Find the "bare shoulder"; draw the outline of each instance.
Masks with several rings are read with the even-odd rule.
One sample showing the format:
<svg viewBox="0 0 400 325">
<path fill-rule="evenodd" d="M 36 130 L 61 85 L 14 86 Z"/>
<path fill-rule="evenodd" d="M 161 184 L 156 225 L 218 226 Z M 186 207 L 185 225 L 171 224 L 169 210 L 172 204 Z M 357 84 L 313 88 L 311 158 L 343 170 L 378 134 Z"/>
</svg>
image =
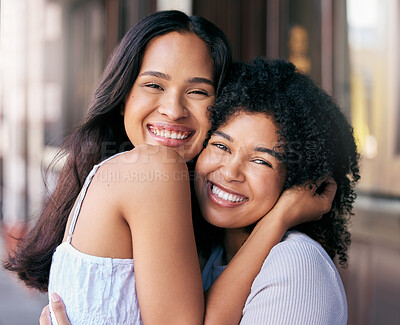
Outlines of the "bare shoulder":
<svg viewBox="0 0 400 325">
<path fill-rule="evenodd" d="M 186 169 L 186 164 L 183 158 L 176 151 L 164 146 L 156 146 L 145 144 L 137 147 L 137 153 L 135 154 L 139 156 L 139 163 L 142 164 L 150 165 L 150 167 L 155 166 L 158 168 L 162 167 L 163 169 L 170 170 L 179 170 L 183 168 Z"/>
<path fill-rule="evenodd" d="M 131 178 L 135 179 L 140 178 L 141 182 L 145 182 L 147 179 L 143 177 L 145 174 L 150 172 L 156 175 L 169 173 L 170 174 L 179 173 L 183 174 L 187 172 L 187 167 L 183 158 L 175 151 L 166 147 L 149 145 L 144 144 L 111 159 L 104 164 L 99 170 L 99 174 L 106 174 L 115 175 L 114 181 L 127 180 Z"/>
<path fill-rule="evenodd" d="M 175 151 L 167 147 L 142 144 L 134 149 L 126 152 L 112 159 L 104 164 L 105 169 L 116 170 L 152 170 L 156 169 L 161 170 L 177 170 L 186 169 L 186 164 L 183 158 Z"/>
<path fill-rule="evenodd" d="M 154 200 L 162 200 L 174 193 L 190 192 L 189 185 L 189 173 L 185 162 L 177 152 L 166 147 L 146 145 L 140 145 L 134 149 L 118 156 L 108 161 L 100 168 L 96 174 L 97 179 L 106 183 L 109 190 L 115 200 L 120 203 L 120 206 L 131 209 L 138 205 L 142 207 L 146 205 L 146 201 L 153 205 Z"/>
</svg>

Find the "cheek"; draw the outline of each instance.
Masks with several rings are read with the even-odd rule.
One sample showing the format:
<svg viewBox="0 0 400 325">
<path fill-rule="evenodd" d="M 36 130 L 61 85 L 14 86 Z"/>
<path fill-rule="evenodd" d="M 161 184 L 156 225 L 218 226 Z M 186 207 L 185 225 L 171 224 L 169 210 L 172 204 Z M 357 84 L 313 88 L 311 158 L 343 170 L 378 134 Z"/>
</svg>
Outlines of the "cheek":
<svg viewBox="0 0 400 325">
<path fill-rule="evenodd" d="M 129 124 L 133 125 L 137 125 L 143 122 L 150 114 L 156 110 L 157 104 L 156 100 L 152 99 L 151 96 L 137 96 L 131 95 L 131 97 L 126 101 L 124 109 L 124 121 L 125 125 Z"/>
<path fill-rule="evenodd" d="M 230 155 L 224 151 L 212 145 L 210 145 L 204 150 L 207 150 L 207 156 L 203 164 L 207 164 L 209 166 L 214 165 L 213 169 L 215 170 L 219 168 L 217 167 L 222 167 L 230 163 Z"/>
<path fill-rule="evenodd" d="M 275 204 L 281 192 L 283 187 L 284 180 L 281 176 L 271 175 L 268 177 L 258 178 L 253 180 L 253 184 L 262 184 L 262 186 L 254 186 L 257 195 L 260 200 L 264 199 L 265 204 L 269 206 Z"/>
<path fill-rule="evenodd" d="M 203 115 L 198 115 L 196 118 L 198 125 L 199 131 L 202 135 L 202 141 L 203 143 L 205 139 L 208 131 L 211 127 L 211 123 L 209 119 L 207 114 L 206 113 Z"/>
<path fill-rule="evenodd" d="M 131 110 L 132 106 L 128 108 L 125 108 L 125 112 L 123 117 L 124 119 L 124 127 L 128 137 L 132 144 L 136 146 L 145 142 L 146 132 L 146 128 L 144 124 L 144 117 L 139 115 L 139 113 Z"/>
<path fill-rule="evenodd" d="M 193 117 L 197 121 L 200 132 L 201 132 L 205 135 L 211 127 L 210 115 L 208 111 L 208 107 L 214 103 L 212 102 L 207 102 L 209 103 L 204 103 L 193 106 L 190 112 Z"/>
<path fill-rule="evenodd" d="M 209 161 L 210 163 L 210 153 L 208 149 L 209 148 L 205 148 L 200 154 L 197 160 L 195 168 L 196 176 L 200 178 L 204 178 L 207 173 L 210 166 Z"/>
<path fill-rule="evenodd" d="M 195 169 L 196 176 L 195 179 L 195 188 L 197 193 L 199 194 L 204 192 L 205 193 L 207 189 L 206 188 L 206 180 L 209 175 L 212 174 L 215 169 L 215 164 L 211 163 L 210 152 L 207 148 L 205 148 L 198 157 Z"/>
<path fill-rule="evenodd" d="M 132 98 L 126 102 L 125 107 L 125 115 L 127 115 L 132 119 L 137 119 L 146 114 L 147 108 L 150 107 L 149 103 L 148 103 L 140 98 L 136 98 L 134 99 Z"/>
<path fill-rule="evenodd" d="M 128 135 L 136 133 L 138 130 L 138 123 L 137 119 L 138 117 L 136 113 L 129 109 L 125 109 L 124 118 L 124 123 L 125 129 Z"/>
<path fill-rule="evenodd" d="M 134 86 L 127 98 L 125 102 L 125 113 L 130 113 L 131 117 L 139 118 L 147 115 L 153 111 L 157 108 L 158 104 L 162 99 L 161 95 L 156 95 L 148 93 L 138 86 Z"/>
</svg>

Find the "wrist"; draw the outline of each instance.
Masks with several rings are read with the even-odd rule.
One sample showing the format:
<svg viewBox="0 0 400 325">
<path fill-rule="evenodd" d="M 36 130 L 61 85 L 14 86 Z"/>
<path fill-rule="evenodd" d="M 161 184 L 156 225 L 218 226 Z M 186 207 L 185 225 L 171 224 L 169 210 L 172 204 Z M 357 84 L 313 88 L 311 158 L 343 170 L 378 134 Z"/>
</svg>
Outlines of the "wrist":
<svg viewBox="0 0 400 325">
<path fill-rule="evenodd" d="M 261 231 L 264 235 L 269 236 L 275 233 L 279 236 L 281 235 L 282 237 L 291 226 L 288 224 L 287 219 L 284 212 L 277 209 L 273 209 L 258 222 L 252 233 L 254 234 Z"/>
</svg>

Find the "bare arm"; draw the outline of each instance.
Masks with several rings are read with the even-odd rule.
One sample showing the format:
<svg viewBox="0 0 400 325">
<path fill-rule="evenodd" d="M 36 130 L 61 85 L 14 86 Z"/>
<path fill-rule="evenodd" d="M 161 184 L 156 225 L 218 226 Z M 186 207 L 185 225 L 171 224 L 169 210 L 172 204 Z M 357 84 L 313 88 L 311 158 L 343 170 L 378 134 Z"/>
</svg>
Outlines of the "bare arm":
<svg viewBox="0 0 400 325">
<path fill-rule="evenodd" d="M 317 220 L 330 210 L 337 186 L 333 179 L 327 178 L 327 185 L 322 193 L 316 194 L 316 187 L 309 189 L 302 187 L 291 189 L 284 192 L 273 209 L 263 218 L 259 222 L 247 240 L 222 273 L 206 293 L 206 303 L 205 324 L 236 324 L 240 322 L 242 310 L 250 291 L 252 283 L 259 272 L 265 259 L 273 247 L 279 243 L 287 230 L 296 225 L 308 221 Z"/>
<path fill-rule="evenodd" d="M 185 175 L 188 171 L 185 163 L 181 161 L 179 156 L 176 152 L 162 147 L 158 150 L 144 146 L 135 148 L 141 151 L 139 156 L 125 157 L 126 161 L 108 167 L 117 169 L 121 181 L 110 184 L 111 190 L 109 199 L 116 203 L 115 207 L 128 223 L 131 233 L 136 283 L 136 287 L 142 320 L 144 324 L 202 324 L 204 315 L 204 299 L 201 280 L 201 274 L 197 254 L 194 236 L 191 213 L 190 190 L 188 179 Z M 56 317 L 63 317 L 66 308 L 61 304 L 59 308 L 53 310 Z M 46 320 L 46 310 L 40 320 L 41 324 L 47 325 Z M 136 175 L 131 182 L 129 175 Z M 135 288 L 131 288 L 134 295 Z"/>
<path fill-rule="evenodd" d="M 149 160 L 135 163 L 135 169 L 147 175 L 147 179 L 143 179 L 139 182 L 131 182 L 127 184 L 121 197 L 122 213 L 131 229 L 135 267 L 136 285 L 141 315 L 144 324 L 202 324 L 204 314 L 204 303 L 199 262 L 198 261 L 191 216 L 190 189 L 188 179 L 181 176 L 188 172 L 185 162 L 179 162 L 179 155 L 175 152 L 161 147 L 159 153 L 148 155 Z M 142 152 L 140 156 L 147 154 Z"/>
</svg>

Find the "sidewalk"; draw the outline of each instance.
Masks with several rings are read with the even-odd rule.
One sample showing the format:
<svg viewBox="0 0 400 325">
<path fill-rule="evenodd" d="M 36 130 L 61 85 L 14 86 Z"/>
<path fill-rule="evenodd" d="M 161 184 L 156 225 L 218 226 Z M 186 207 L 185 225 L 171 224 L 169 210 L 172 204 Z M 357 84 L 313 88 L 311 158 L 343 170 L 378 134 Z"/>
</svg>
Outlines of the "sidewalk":
<svg viewBox="0 0 400 325">
<path fill-rule="evenodd" d="M 27 288 L 17 281 L 17 279 L 9 272 L 0 267 L 0 325 L 39 325 L 39 318 L 42 308 L 48 303 L 47 294 L 42 294 L 35 290 Z M 4 246 L 1 237 L 0 239 L 0 258 L 2 262 L 5 255 Z"/>
</svg>

